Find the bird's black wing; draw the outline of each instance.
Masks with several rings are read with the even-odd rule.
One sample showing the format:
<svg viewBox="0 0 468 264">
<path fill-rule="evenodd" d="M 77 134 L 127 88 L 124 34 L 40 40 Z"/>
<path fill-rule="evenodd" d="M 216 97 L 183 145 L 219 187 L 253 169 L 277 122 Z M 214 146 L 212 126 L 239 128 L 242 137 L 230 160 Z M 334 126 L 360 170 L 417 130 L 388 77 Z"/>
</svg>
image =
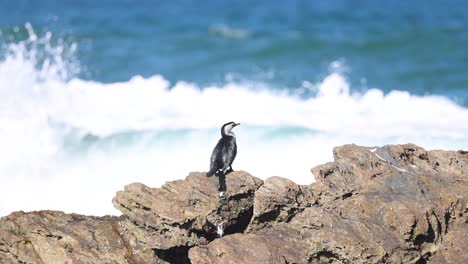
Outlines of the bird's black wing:
<svg viewBox="0 0 468 264">
<path fill-rule="evenodd" d="M 207 172 L 207 176 L 211 176 L 215 174 L 216 172 L 223 165 L 218 164 L 219 162 L 219 158 L 221 154 L 222 144 L 222 139 L 220 139 L 215 147 L 212 152 L 210 159 L 210 169 L 208 173 Z"/>
<path fill-rule="evenodd" d="M 227 137 L 226 140 L 225 145 L 224 143 L 225 148 L 223 152 L 222 158 L 223 164 L 223 171 L 226 171 L 232 164 L 237 154 L 237 147 L 236 142 L 234 137 Z"/>
</svg>

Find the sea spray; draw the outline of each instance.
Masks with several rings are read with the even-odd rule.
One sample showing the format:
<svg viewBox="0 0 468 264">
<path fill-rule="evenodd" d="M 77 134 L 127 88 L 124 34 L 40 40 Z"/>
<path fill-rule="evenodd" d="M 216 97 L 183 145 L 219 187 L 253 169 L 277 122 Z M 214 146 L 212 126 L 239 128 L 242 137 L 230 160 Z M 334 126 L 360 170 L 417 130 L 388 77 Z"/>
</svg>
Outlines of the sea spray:
<svg viewBox="0 0 468 264">
<path fill-rule="evenodd" d="M 78 78 L 76 74 L 77 63 L 71 54 L 78 48 L 72 43 L 54 41 L 53 33 L 42 35 L 34 32 L 33 24 L 25 25 L 27 38 L 10 44 L 0 64 L 0 174 L 4 188 L 0 194 L 0 216 L 16 210 L 29 210 L 49 209 L 96 215 L 117 214 L 110 202 L 116 191 L 131 182 L 140 182 L 156 187 L 167 181 L 183 178 L 189 171 L 208 171 L 210 153 L 219 138 L 219 126 L 233 119 L 244 124 L 237 132 L 238 155 L 233 166 L 234 170 L 244 170 L 263 179 L 276 175 L 286 177 L 300 184 L 309 184 L 314 180 L 309 168 L 333 159 L 332 150 L 335 146 L 352 143 L 369 146 L 413 142 L 426 148 L 453 149 L 468 148 L 468 110 L 441 96 L 417 96 L 405 91 L 393 91 L 386 93 L 376 87 L 359 93 L 353 91 L 344 73 L 332 71 L 318 82 L 307 81 L 304 88 L 312 90 L 309 97 L 300 97 L 286 89 L 282 90 L 274 89 L 265 84 L 231 82 L 215 85 L 200 85 L 179 81 L 172 84 L 162 75 L 146 77 L 136 75 L 127 81 L 106 83 Z"/>
<path fill-rule="evenodd" d="M 217 233 L 218 237 L 222 237 L 224 234 L 224 224 L 222 223 L 218 223 L 217 228 Z"/>
</svg>

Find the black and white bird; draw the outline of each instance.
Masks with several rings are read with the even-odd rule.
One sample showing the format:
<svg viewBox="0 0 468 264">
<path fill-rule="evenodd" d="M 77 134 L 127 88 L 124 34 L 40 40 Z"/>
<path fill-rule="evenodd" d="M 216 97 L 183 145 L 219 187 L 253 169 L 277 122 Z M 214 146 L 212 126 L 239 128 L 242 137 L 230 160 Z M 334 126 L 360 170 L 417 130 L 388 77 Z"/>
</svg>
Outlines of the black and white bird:
<svg viewBox="0 0 468 264">
<path fill-rule="evenodd" d="M 224 175 L 232 171 L 232 164 L 237 154 L 237 150 L 236 139 L 235 135 L 231 129 L 241 124 L 233 122 L 228 122 L 222 126 L 221 131 L 222 136 L 215 147 L 211 155 L 210 164 L 210 171 L 205 175 L 209 176 L 218 175 L 216 176 Z"/>
</svg>

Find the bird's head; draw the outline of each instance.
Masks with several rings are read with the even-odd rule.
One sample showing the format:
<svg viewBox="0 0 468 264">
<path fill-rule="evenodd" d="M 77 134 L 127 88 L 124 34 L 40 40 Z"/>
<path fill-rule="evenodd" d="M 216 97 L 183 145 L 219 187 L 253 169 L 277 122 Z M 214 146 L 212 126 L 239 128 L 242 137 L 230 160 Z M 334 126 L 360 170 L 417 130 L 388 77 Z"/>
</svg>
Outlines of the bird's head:
<svg viewBox="0 0 468 264">
<path fill-rule="evenodd" d="M 233 128 L 239 125 L 240 125 L 240 123 L 230 122 L 228 122 L 222 126 L 221 131 L 222 136 L 231 135 L 229 136 L 234 136 L 234 133 L 232 131 Z"/>
</svg>

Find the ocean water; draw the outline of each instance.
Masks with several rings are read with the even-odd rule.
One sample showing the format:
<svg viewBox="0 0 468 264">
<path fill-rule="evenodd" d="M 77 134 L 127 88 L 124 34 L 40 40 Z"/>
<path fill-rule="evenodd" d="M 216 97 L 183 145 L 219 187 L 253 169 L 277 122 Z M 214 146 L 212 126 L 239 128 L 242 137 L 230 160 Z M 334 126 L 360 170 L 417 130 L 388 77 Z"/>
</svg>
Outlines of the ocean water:
<svg viewBox="0 0 468 264">
<path fill-rule="evenodd" d="M 236 130 L 239 153 L 233 166 L 235 170 L 245 170 L 258 177 L 283 176 L 303 185 L 314 181 L 310 168 L 332 160 L 332 147 L 352 143 L 369 146 L 412 142 L 428 149 L 468 150 L 468 2 L 464 1 L 242 1 L 117 1 L 1 0 L 0 8 L 0 216 L 19 210 L 52 209 L 93 215 L 118 214 L 110 201 L 124 185 L 137 181 L 156 187 L 167 181 L 184 178 L 190 171 L 207 171 L 211 152 L 219 137 L 219 128 L 225 122 L 234 121 L 242 123 Z"/>
</svg>

